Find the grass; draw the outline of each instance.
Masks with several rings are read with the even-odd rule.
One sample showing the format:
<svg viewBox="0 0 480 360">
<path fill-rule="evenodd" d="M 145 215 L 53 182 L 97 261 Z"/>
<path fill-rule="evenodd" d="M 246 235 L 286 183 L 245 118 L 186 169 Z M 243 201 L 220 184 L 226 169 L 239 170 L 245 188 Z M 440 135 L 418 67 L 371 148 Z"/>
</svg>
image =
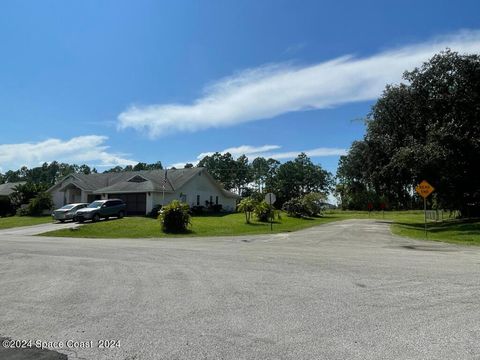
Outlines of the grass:
<svg viewBox="0 0 480 360">
<path fill-rule="evenodd" d="M 4 217 L 0 218 L 0 229 L 4 229 L 18 227 L 35 225 L 52 222 L 51 216 L 40 216 L 36 217 L 24 216 L 13 216 L 9 217 Z"/>
<path fill-rule="evenodd" d="M 192 223 L 190 229 L 187 233 L 179 234 L 167 234 L 162 232 L 160 228 L 160 223 L 158 220 L 144 217 L 128 217 L 121 219 L 102 221 L 95 223 L 87 223 L 83 226 L 77 229 L 63 229 L 41 234 L 47 236 L 74 237 L 103 238 L 149 238 L 172 237 L 199 236 L 223 236 L 257 234 L 263 234 L 272 233 L 270 229 L 270 224 L 254 221 L 246 225 L 244 215 L 240 213 L 235 213 L 218 216 L 196 216 L 192 217 Z M 320 217 L 305 219 L 291 218 L 282 213 L 280 219 L 275 219 L 273 226 L 273 233 L 296 231 L 305 228 L 337 220 L 339 220 L 338 216 Z"/>
<path fill-rule="evenodd" d="M 437 223 L 429 222 L 427 238 L 429 240 L 440 241 L 459 244 L 472 245 L 480 245 L 480 221 L 478 220 L 449 220 Z M 420 239 L 425 239 L 424 224 L 423 222 L 402 222 L 394 223 L 391 228 L 393 233 L 397 235 Z"/>
<path fill-rule="evenodd" d="M 480 219 L 471 219 L 463 220 L 451 218 L 445 216 L 444 221 L 440 222 L 428 221 L 427 225 L 428 233 L 425 239 L 424 222 L 424 215 L 423 211 L 387 211 L 384 216 L 381 212 L 372 212 L 369 216 L 367 212 L 344 212 L 346 218 L 361 218 L 383 219 L 392 221 L 391 229 L 392 233 L 401 236 L 424 240 L 429 240 L 468 245 L 480 245 Z"/>
<path fill-rule="evenodd" d="M 200 216 L 192 217 L 192 226 L 187 234 L 165 234 L 160 229 L 160 225 L 158 220 L 142 217 L 129 217 L 118 220 L 103 221 L 96 223 L 88 223 L 77 229 L 63 229 L 41 234 L 46 236 L 97 238 L 150 238 L 200 236 L 229 236 L 233 235 L 266 234 L 271 233 L 269 223 L 263 223 L 254 221 L 250 224 L 245 224 L 244 214 L 239 213 L 214 216 Z M 392 221 L 391 231 L 397 235 L 420 239 L 425 239 L 424 232 L 424 216 L 422 211 L 399 211 L 375 212 L 369 213 L 365 211 L 328 211 L 321 217 L 302 219 L 288 217 L 285 213 L 281 213 L 281 218 L 276 220 L 273 226 L 273 233 L 290 232 L 335 221 L 350 219 L 374 219 Z M 480 245 L 480 221 L 462 221 L 449 219 L 439 223 L 429 222 L 428 227 L 429 231 L 428 240 L 442 241 L 454 243 Z"/>
</svg>

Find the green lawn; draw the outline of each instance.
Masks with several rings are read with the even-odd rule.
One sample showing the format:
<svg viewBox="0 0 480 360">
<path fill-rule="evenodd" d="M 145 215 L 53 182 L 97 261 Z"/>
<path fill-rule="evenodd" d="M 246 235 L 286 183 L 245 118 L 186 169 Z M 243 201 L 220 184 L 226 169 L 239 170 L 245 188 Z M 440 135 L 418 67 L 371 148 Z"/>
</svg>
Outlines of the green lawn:
<svg viewBox="0 0 480 360">
<path fill-rule="evenodd" d="M 271 233 L 269 224 L 254 221 L 250 224 L 245 224 L 244 214 L 236 213 L 219 216 L 198 216 L 192 218 L 192 225 L 188 233 L 176 235 L 163 233 L 160 229 L 160 225 L 158 220 L 142 217 L 129 217 L 118 220 L 103 221 L 96 223 L 87 223 L 78 229 L 63 229 L 41 234 L 47 236 L 101 238 L 149 238 L 199 236 L 221 236 Z M 349 219 L 374 219 L 392 221 L 392 232 L 398 235 L 420 239 L 424 239 L 423 221 L 423 211 L 377 212 L 370 213 L 363 211 L 327 211 L 323 217 L 308 219 L 291 218 L 282 213 L 281 218 L 276 220 L 273 226 L 273 233 L 297 231 L 301 229 L 334 221 Z M 472 222 L 453 220 L 446 220 L 440 223 L 429 222 L 428 226 L 429 232 L 427 239 L 455 243 L 480 245 L 480 221 Z"/>
<path fill-rule="evenodd" d="M 236 213 L 217 216 L 198 216 L 192 217 L 192 223 L 190 230 L 187 234 L 166 234 L 161 231 L 160 226 L 160 221 L 144 217 L 128 217 L 121 219 L 102 221 L 95 223 L 84 223 L 86 225 L 74 230 L 70 229 L 58 230 L 42 234 L 46 236 L 77 237 L 102 238 L 147 238 L 197 236 L 223 236 L 251 234 L 262 234 L 271 233 L 269 223 L 264 223 L 253 221 L 249 224 L 246 224 L 244 215 L 240 213 Z M 325 217 L 306 219 L 291 218 L 282 213 L 280 219 L 275 219 L 273 226 L 273 233 L 286 232 L 293 231 L 341 219 L 337 215 Z"/>
<path fill-rule="evenodd" d="M 452 243 L 471 245 L 480 245 L 480 221 L 471 221 L 450 220 L 436 223 L 432 222 L 428 222 L 428 230 L 427 239 L 429 240 L 442 241 Z M 394 223 L 391 228 L 393 233 L 402 236 L 420 239 L 425 239 L 424 226 L 423 221 L 417 221 L 413 222 L 402 222 Z"/>
<path fill-rule="evenodd" d="M 428 231 L 427 236 L 428 240 L 440 241 L 452 243 L 471 245 L 480 245 L 480 220 L 459 220 L 445 216 L 443 222 L 428 221 L 427 226 Z M 401 236 L 425 240 L 424 223 L 424 215 L 423 211 L 399 211 L 385 212 L 384 218 L 381 212 L 372 212 L 369 217 L 368 212 L 343 212 L 345 218 L 366 218 L 391 220 L 393 223 L 391 226 L 392 233 Z M 334 213 L 340 212 L 336 210 Z"/>
<path fill-rule="evenodd" d="M 0 229 L 4 229 L 16 227 L 35 225 L 52 222 L 51 216 L 41 216 L 37 217 L 23 216 L 13 216 L 9 217 L 4 217 L 0 218 Z"/>
</svg>

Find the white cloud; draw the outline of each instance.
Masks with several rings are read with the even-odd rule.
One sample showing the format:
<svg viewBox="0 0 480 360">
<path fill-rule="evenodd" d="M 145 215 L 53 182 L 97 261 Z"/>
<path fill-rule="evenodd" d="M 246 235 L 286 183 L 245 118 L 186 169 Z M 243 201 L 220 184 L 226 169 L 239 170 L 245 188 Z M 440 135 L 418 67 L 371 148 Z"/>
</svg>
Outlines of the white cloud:
<svg viewBox="0 0 480 360">
<path fill-rule="evenodd" d="M 347 150 L 342 148 L 328 148 L 323 147 L 319 148 L 316 148 L 308 150 L 296 151 L 285 152 L 271 153 L 265 153 L 260 156 L 271 158 L 269 157 L 279 160 L 289 159 L 297 157 L 298 153 L 304 152 L 307 156 L 312 157 L 316 157 L 337 156 L 346 155 Z"/>
<path fill-rule="evenodd" d="M 108 146 L 104 144 L 109 137 L 94 135 L 87 136 L 81 136 L 72 138 L 66 141 L 54 138 L 39 142 L 33 143 L 4 144 L 0 146 L 0 166 L 3 172 L 10 169 L 17 169 L 22 166 L 33 167 L 56 160 L 62 162 L 81 164 L 87 164 L 102 167 L 109 167 L 119 165 L 133 165 L 137 162 L 125 158 L 122 154 L 113 153 L 108 151 Z"/>
<path fill-rule="evenodd" d="M 229 152 L 232 156 L 236 157 L 240 156 L 244 154 L 248 156 L 255 154 L 261 154 L 272 150 L 276 150 L 280 148 L 280 146 L 276 145 L 251 146 L 251 145 L 240 145 L 242 146 L 228 148 L 220 152 L 223 154 Z M 197 156 L 198 161 L 206 156 L 211 156 L 215 152 L 205 152 L 201 153 Z"/>
<path fill-rule="evenodd" d="M 249 159 L 251 161 L 258 157 L 272 158 L 278 160 L 292 159 L 298 156 L 302 151 L 309 157 L 339 156 L 347 154 L 347 150 L 343 148 L 333 148 L 323 147 L 306 150 L 302 150 L 285 152 L 276 152 L 271 150 L 277 150 L 282 148 L 278 145 L 266 145 L 260 146 L 240 145 L 242 146 L 228 148 L 218 152 L 222 154 L 229 152 L 235 158 L 245 154 Z M 204 152 L 199 154 L 196 160 L 175 163 L 168 166 L 169 168 L 173 167 L 178 168 L 183 168 L 186 163 L 192 163 L 193 165 L 197 165 L 199 161 L 206 156 L 210 156 L 216 152 L 212 151 L 210 152 Z"/>
<path fill-rule="evenodd" d="M 191 104 L 176 104 L 172 103 L 141 106 L 132 106 L 118 116 L 118 125 L 120 129 L 131 128 L 148 133 L 151 138 L 175 132 L 193 131 L 230 126 L 246 122 L 270 118 L 289 112 L 326 108 L 352 102 L 371 100 L 377 98 L 388 83 L 398 83 L 404 71 L 419 66 L 436 53 L 448 47 L 461 53 L 480 53 L 480 31 L 463 31 L 458 33 L 430 41 L 378 53 L 367 58 L 358 58 L 347 56 L 316 64 L 304 66 L 296 66 L 285 64 L 276 64 L 247 70 L 227 78 L 221 79 L 206 88 L 203 96 L 197 99 Z"/>
</svg>

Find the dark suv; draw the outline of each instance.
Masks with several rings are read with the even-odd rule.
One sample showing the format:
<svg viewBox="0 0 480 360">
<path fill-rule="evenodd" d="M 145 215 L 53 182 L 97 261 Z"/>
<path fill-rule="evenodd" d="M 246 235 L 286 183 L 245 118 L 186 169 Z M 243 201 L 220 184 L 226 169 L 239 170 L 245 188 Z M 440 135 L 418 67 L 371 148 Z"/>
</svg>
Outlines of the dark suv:
<svg viewBox="0 0 480 360">
<path fill-rule="evenodd" d="M 78 222 L 83 222 L 86 220 L 91 220 L 94 222 L 98 221 L 102 218 L 106 218 L 113 217 L 122 218 L 125 214 L 126 204 L 122 200 L 118 199 L 109 199 L 107 200 L 97 200 L 91 203 L 86 207 L 81 209 L 76 212 L 76 218 Z"/>
</svg>

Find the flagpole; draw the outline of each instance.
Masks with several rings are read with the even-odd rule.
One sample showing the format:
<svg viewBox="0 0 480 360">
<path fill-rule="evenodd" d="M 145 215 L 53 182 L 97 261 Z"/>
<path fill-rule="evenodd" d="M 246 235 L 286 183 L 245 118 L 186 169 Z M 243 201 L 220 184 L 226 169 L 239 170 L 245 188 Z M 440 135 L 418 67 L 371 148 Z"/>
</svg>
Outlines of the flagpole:
<svg viewBox="0 0 480 360">
<path fill-rule="evenodd" d="M 165 204 L 165 187 L 167 179 L 167 173 L 168 169 L 165 169 L 165 175 L 162 188 L 162 210 Z"/>
</svg>

